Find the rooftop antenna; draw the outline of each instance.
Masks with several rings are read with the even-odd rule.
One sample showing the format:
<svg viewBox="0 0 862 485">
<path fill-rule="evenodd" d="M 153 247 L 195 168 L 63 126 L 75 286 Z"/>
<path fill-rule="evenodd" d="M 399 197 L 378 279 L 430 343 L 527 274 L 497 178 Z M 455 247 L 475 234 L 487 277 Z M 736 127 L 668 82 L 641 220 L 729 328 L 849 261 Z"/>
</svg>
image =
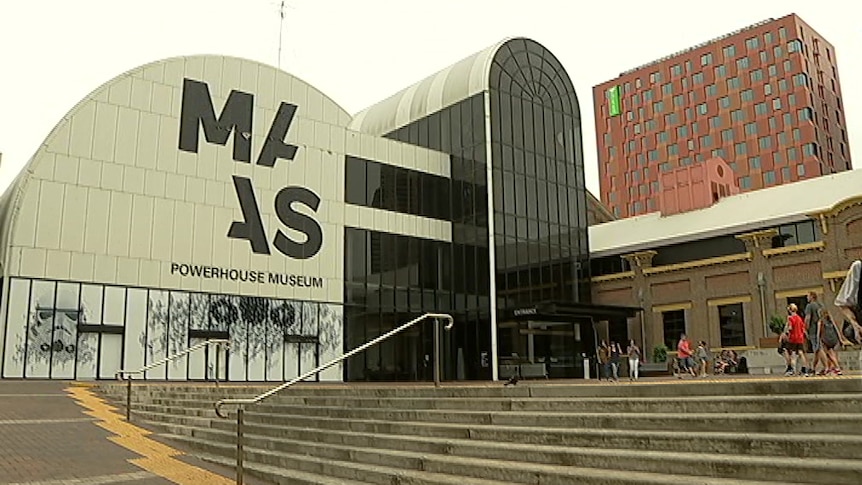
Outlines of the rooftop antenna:
<svg viewBox="0 0 862 485">
<path fill-rule="evenodd" d="M 283 24 L 285 16 L 285 1 L 280 1 L 279 14 L 280 18 L 279 27 L 278 56 L 277 66 L 280 71 L 280 67 L 282 55 L 282 46 Z"/>
</svg>

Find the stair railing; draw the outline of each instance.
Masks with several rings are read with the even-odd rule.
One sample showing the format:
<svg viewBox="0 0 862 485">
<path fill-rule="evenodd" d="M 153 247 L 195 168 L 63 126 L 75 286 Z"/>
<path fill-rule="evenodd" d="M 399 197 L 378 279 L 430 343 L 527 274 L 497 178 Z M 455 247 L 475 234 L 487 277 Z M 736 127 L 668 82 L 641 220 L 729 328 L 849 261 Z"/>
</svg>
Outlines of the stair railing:
<svg viewBox="0 0 862 485">
<path fill-rule="evenodd" d="M 433 370 L 435 387 L 439 387 L 441 383 L 440 372 L 440 320 L 447 320 L 448 324 L 444 328 L 449 331 L 454 323 L 453 316 L 446 314 L 426 313 L 344 354 L 339 357 L 252 398 L 241 398 L 221 399 L 215 403 L 215 412 L 220 418 L 227 419 L 228 415 L 222 413 L 222 407 L 229 405 L 236 406 L 237 431 L 236 438 L 236 485 L 243 485 L 243 463 L 244 459 L 243 444 L 244 410 L 245 406 L 256 404 L 299 382 L 315 375 L 369 348 L 382 342 L 422 321 L 430 318 L 434 318 L 434 365 Z"/>
<path fill-rule="evenodd" d="M 132 376 L 137 375 L 142 375 L 147 371 L 173 361 L 189 354 L 201 348 L 215 346 L 215 365 L 214 380 L 217 387 L 219 383 L 218 375 L 220 367 L 219 362 L 221 345 L 229 349 L 229 340 L 225 339 L 210 339 L 192 346 L 176 354 L 172 355 L 151 363 L 137 370 L 118 370 L 115 376 L 119 380 L 126 380 L 126 421 L 131 422 L 131 416 Z"/>
</svg>

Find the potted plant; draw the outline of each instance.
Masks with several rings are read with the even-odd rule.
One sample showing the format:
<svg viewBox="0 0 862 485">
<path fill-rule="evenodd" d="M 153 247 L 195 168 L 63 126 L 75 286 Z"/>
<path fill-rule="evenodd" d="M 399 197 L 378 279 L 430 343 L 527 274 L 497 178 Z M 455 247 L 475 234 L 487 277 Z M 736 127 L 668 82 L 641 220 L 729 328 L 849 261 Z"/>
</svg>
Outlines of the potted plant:
<svg viewBox="0 0 862 485">
<path fill-rule="evenodd" d="M 668 347 L 664 344 L 660 344 L 653 347 L 652 358 L 654 363 L 662 363 L 667 362 Z"/>
<path fill-rule="evenodd" d="M 782 315 L 774 314 L 767 320 L 767 326 L 774 336 L 764 337 L 759 339 L 759 347 L 764 348 L 778 348 L 779 341 L 779 337 L 784 330 L 786 322 Z"/>
</svg>

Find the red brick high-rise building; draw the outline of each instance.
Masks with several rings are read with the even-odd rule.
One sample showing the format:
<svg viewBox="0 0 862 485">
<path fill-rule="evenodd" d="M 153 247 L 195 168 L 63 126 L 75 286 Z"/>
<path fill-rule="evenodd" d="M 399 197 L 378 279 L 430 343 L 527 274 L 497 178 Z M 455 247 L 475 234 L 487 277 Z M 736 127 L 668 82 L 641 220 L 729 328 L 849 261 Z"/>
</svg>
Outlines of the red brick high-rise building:
<svg viewBox="0 0 862 485">
<path fill-rule="evenodd" d="M 627 217 L 659 210 L 660 173 L 720 156 L 730 164 L 742 192 L 852 169 L 834 47 L 794 13 L 778 19 L 770 19 L 625 72 L 615 79 L 593 87 L 600 181 L 600 198 L 619 217 Z"/>
</svg>

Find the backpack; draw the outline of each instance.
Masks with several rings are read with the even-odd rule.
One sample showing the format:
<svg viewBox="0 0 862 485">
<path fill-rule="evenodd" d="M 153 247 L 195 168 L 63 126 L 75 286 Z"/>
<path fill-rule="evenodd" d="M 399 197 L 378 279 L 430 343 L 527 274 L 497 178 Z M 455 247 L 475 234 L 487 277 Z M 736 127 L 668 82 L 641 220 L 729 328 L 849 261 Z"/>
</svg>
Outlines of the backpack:
<svg viewBox="0 0 862 485">
<path fill-rule="evenodd" d="M 840 341 L 838 331 L 835 324 L 832 320 L 827 320 L 823 322 L 823 328 L 821 338 L 824 344 L 828 347 L 833 348 L 838 345 L 839 341 Z"/>
</svg>

